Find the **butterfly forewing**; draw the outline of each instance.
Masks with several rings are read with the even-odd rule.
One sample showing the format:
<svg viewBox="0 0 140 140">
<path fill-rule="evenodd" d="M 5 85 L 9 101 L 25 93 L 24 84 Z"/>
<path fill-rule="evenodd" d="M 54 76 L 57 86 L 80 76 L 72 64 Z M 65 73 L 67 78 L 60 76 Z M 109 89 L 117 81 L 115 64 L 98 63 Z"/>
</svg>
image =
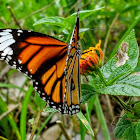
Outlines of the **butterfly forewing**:
<svg viewBox="0 0 140 140">
<path fill-rule="evenodd" d="M 80 108 L 80 98 L 79 63 L 79 56 L 78 49 L 79 51 L 78 41 L 79 35 L 78 37 L 79 27 L 79 18 L 77 15 L 77 20 L 72 35 L 69 45 L 66 43 L 59 40 L 53 37 L 39 33 L 30 31 L 23 30 L 9 29 L 0 29 L 0 60 L 4 60 L 14 68 L 22 72 L 32 79 L 34 88 L 39 94 L 41 98 L 47 102 L 49 106 L 58 110 L 62 113 L 71 115 L 79 112 Z"/>
<path fill-rule="evenodd" d="M 24 30 L 16 30 L 7 29 L 3 30 L 0 30 L 0 59 L 5 61 L 13 67 L 24 73 L 32 79 L 34 88 L 44 100 L 46 100 L 48 104 L 52 107 L 57 109 L 62 112 L 63 112 L 63 97 L 65 93 L 65 79 L 64 70 L 66 62 L 67 54 L 67 44 L 61 41 L 49 36 L 39 33 L 26 31 Z"/>
</svg>

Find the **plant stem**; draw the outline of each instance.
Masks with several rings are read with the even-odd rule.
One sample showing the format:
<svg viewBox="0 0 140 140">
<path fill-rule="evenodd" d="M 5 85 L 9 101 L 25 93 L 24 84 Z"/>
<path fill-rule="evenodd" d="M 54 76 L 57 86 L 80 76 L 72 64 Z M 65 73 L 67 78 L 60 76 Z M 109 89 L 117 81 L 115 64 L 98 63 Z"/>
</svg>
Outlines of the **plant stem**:
<svg viewBox="0 0 140 140">
<path fill-rule="evenodd" d="M 20 24 L 12 10 L 10 6 L 7 6 L 8 10 L 10 11 L 11 15 L 12 16 L 14 20 L 16 25 L 21 29 L 22 29 L 21 25 Z"/>
<path fill-rule="evenodd" d="M 34 140 L 37 140 L 37 138 L 43 129 L 51 118 L 54 114 L 56 112 L 52 112 L 47 118 L 39 129 Z"/>
<path fill-rule="evenodd" d="M 115 100 L 119 102 L 124 108 L 125 109 L 129 111 L 132 111 L 131 107 L 130 107 L 118 97 L 116 96 L 112 96 Z"/>
<path fill-rule="evenodd" d="M 41 109 L 38 113 L 33 125 L 31 134 L 29 140 L 32 140 L 37 129 L 39 120 L 42 112 L 42 111 Z"/>
<path fill-rule="evenodd" d="M 87 115 L 87 119 L 89 123 L 90 127 L 91 125 L 90 115 L 88 109 L 88 104 L 86 102 L 85 104 Z M 90 136 L 91 140 L 94 140 L 93 134 L 92 136 L 90 132 Z M 91 128 L 92 128 L 92 127 L 91 126 Z"/>
<path fill-rule="evenodd" d="M 60 129 L 61 127 L 62 132 L 64 135 L 66 140 L 70 140 L 70 138 L 65 129 L 61 121 L 59 120 L 55 122 L 59 125 Z"/>
<path fill-rule="evenodd" d="M 107 46 L 110 33 L 112 28 L 116 22 L 120 14 L 118 13 L 117 13 L 110 26 L 105 39 L 104 47 L 103 52 L 104 56 L 103 57 L 102 64 L 104 64 L 104 60 Z"/>
<path fill-rule="evenodd" d="M 108 129 L 106 123 L 103 113 L 102 109 L 100 104 L 98 95 L 96 95 L 96 99 L 94 103 L 95 107 L 95 109 L 97 116 L 99 120 L 104 134 L 105 140 L 111 140 Z"/>
<path fill-rule="evenodd" d="M 106 81 L 106 80 L 101 72 L 99 68 L 96 68 L 96 71 L 99 76 L 104 84 L 106 86 L 107 86 Z"/>
<path fill-rule="evenodd" d="M 133 97 L 134 96 L 130 96 L 128 100 L 128 104 L 130 104 Z"/>
</svg>

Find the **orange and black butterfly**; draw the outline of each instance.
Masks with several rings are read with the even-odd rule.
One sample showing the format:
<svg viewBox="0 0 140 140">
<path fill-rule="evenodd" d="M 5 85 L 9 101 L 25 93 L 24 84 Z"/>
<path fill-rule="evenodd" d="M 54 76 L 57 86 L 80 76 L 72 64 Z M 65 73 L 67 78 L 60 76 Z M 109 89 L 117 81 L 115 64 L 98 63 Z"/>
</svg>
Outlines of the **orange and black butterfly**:
<svg viewBox="0 0 140 140">
<path fill-rule="evenodd" d="M 4 60 L 14 68 L 22 72 L 32 79 L 34 89 L 37 91 L 41 98 L 47 102 L 49 106 L 58 110 L 62 113 L 72 115 L 77 113 L 80 109 L 80 98 L 81 94 L 80 83 L 79 62 L 80 52 L 80 46 L 78 45 L 79 35 L 79 14 L 77 13 L 76 21 L 70 41 L 70 43 L 68 44 L 48 35 L 43 34 L 31 31 L 24 30 L 8 29 L 0 29 L 0 60 Z"/>
</svg>

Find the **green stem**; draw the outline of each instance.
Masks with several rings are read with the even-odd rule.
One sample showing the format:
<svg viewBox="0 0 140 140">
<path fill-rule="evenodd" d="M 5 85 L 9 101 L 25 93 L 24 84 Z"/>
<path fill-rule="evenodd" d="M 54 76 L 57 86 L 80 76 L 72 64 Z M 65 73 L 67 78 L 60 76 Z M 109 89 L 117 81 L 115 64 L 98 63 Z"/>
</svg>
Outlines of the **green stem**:
<svg viewBox="0 0 140 140">
<path fill-rule="evenodd" d="M 108 129 L 106 123 L 103 113 L 102 109 L 100 104 L 98 95 L 96 95 L 96 99 L 94 103 L 95 107 L 95 110 L 98 118 L 100 122 L 101 126 L 102 129 L 104 134 L 105 140 L 111 140 Z"/>
<path fill-rule="evenodd" d="M 34 136 L 38 126 L 39 121 L 42 111 L 41 109 L 38 113 L 33 125 L 32 124 L 32 129 L 31 134 L 29 140 L 32 140 Z"/>
<path fill-rule="evenodd" d="M 116 96 L 112 96 L 115 100 L 121 104 L 124 108 L 125 109 L 129 111 L 132 111 L 132 108 L 124 102 L 118 97 Z"/>
<path fill-rule="evenodd" d="M 54 114 L 56 112 L 52 112 L 47 118 L 39 129 L 36 135 L 35 140 L 37 140 L 37 138 L 42 131 L 43 129 L 51 118 Z"/>
<path fill-rule="evenodd" d="M 91 125 L 90 115 L 88 109 L 88 104 L 86 102 L 85 104 L 87 115 L 87 119 L 89 123 L 90 127 Z M 90 136 L 91 140 L 94 140 L 94 138 L 90 133 Z M 91 126 L 91 128 L 92 128 L 92 127 Z"/>
<path fill-rule="evenodd" d="M 96 68 L 96 71 L 99 76 L 104 84 L 106 86 L 107 86 L 106 81 L 106 80 L 101 72 L 99 68 Z"/>
<path fill-rule="evenodd" d="M 130 96 L 128 100 L 128 104 L 130 104 L 133 97 L 134 96 Z"/>
</svg>

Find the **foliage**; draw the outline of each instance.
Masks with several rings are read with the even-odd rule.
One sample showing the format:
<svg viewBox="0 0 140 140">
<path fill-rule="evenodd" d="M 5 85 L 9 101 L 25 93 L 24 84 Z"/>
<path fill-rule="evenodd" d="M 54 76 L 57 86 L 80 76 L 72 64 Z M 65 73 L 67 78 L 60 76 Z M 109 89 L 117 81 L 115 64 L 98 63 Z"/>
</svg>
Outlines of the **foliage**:
<svg viewBox="0 0 140 140">
<path fill-rule="evenodd" d="M 69 41 L 75 20 L 76 12 L 79 7 L 80 11 L 80 37 L 83 38 L 85 43 L 81 40 L 80 44 L 83 50 L 91 46 L 94 46 L 100 38 L 104 44 L 103 51 L 105 56 L 104 59 L 105 65 L 99 69 L 90 74 L 88 84 L 82 84 L 82 103 L 86 107 L 85 111 L 81 110 L 81 112 L 72 118 L 73 124 L 76 128 L 80 128 L 81 139 L 84 140 L 88 129 L 91 139 L 94 139 L 93 134 L 96 138 L 97 134 L 93 132 L 93 125 L 91 122 L 92 115 L 96 113 L 98 121 L 101 126 L 105 139 L 107 140 L 111 139 L 107 126 L 106 119 L 103 114 L 103 110 L 99 101 L 99 95 L 103 94 L 110 95 L 122 106 L 125 111 L 125 113 L 122 118 L 118 122 L 113 135 L 118 139 L 139 140 L 140 136 L 140 104 L 139 100 L 135 101 L 134 96 L 140 96 L 140 75 L 133 73 L 140 70 L 140 62 L 138 45 L 140 41 L 140 34 L 139 30 L 140 26 L 138 23 L 140 20 L 140 1 L 117 1 L 113 0 L 109 1 L 94 1 L 86 0 L 84 1 L 56 0 L 54 4 L 53 1 L 38 0 L 34 1 L 18 0 L 15 2 L 11 0 L 6 1 L 2 0 L 0 2 L 0 28 L 12 28 L 16 29 L 20 27 L 26 29 L 51 35 L 68 43 Z M 15 110 L 13 114 L 9 114 L 0 121 L 0 136 L 9 139 L 26 139 L 27 131 L 26 132 L 27 121 L 25 120 L 32 118 L 36 118 L 35 121 L 38 121 L 37 127 L 40 129 L 34 128 L 37 133 L 36 138 L 44 131 L 45 127 L 51 118 L 56 114 L 56 110 L 44 106 L 47 104 L 35 93 L 35 96 L 32 95 L 32 88 L 30 85 L 29 80 L 26 80 L 22 87 L 14 85 L 9 82 L 9 77 L 16 71 L 10 71 L 2 76 L 5 77 L 0 79 L 0 115 L 8 111 L 8 105 L 22 103 L 22 110 L 19 106 L 18 112 L 20 113 L 20 120 L 14 116 L 18 115 Z M 24 100 L 22 100 L 18 95 L 14 101 L 9 97 L 10 89 L 13 88 L 19 90 L 19 95 L 25 95 Z M 45 111 L 49 114 L 41 124 L 37 117 L 39 112 L 45 107 L 44 113 Z M 120 99 L 118 95 L 129 96 L 127 103 Z M 121 61 L 119 55 L 119 49 L 128 57 L 123 57 L 123 60 Z M 10 6 L 13 13 L 17 20 L 18 24 L 15 21 L 7 6 Z M 2 75 L 5 64 L 2 63 L 0 67 L 0 72 Z M 129 48 L 123 52 L 123 42 Z M 64 127 L 66 124 L 63 117 L 67 117 L 62 115 L 62 120 Z M 119 63 L 124 61 L 123 66 Z M 104 46 L 107 42 L 107 48 Z M 76 121 L 77 118 L 82 121 Z M 26 87 L 30 88 L 26 91 Z M 88 30 L 90 29 L 96 29 L 94 30 Z M 107 36 L 109 32 L 109 38 Z M 2 90 L 6 90 L 6 93 Z M 74 133 L 76 134 L 76 129 Z M 43 10 L 38 11 L 39 9 Z"/>
</svg>

